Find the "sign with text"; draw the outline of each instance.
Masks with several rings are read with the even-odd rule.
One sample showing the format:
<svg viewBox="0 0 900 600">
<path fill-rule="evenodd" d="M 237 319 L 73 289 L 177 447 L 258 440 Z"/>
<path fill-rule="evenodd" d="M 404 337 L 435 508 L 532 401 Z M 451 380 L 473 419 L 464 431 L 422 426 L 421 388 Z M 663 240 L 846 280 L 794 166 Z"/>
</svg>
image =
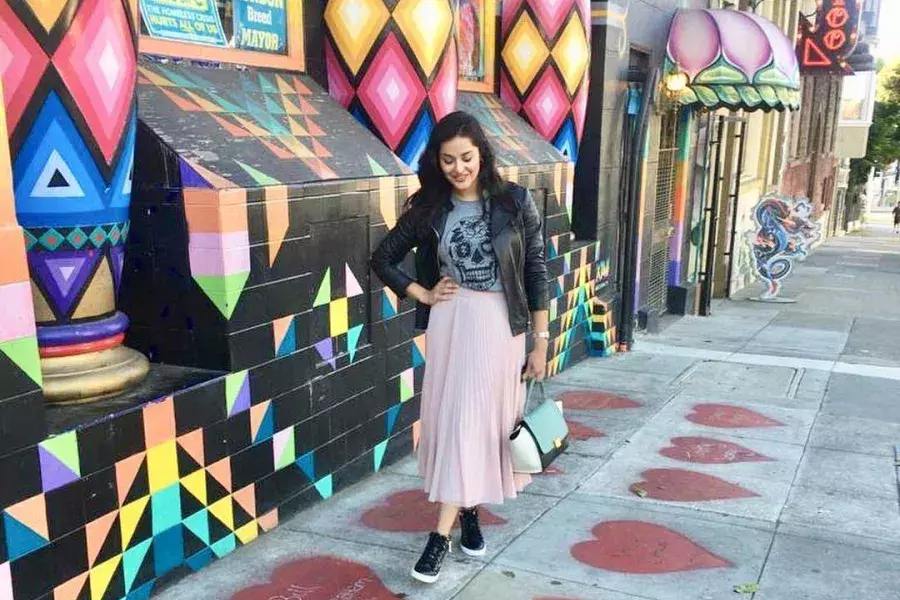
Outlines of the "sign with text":
<svg viewBox="0 0 900 600">
<path fill-rule="evenodd" d="M 149 35 L 155 38 L 220 46 L 226 46 L 226 40 L 215 0 L 140 0 L 140 8 L 143 21 L 147 28 Z"/>
<path fill-rule="evenodd" d="M 284 54 L 286 50 L 286 40 L 287 26 L 285 0 L 234 0 L 234 20 L 235 46 L 242 49 L 279 54 Z"/>
<path fill-rule="evenodd" d="M 847 62 L 857 45 L 861 0 L 819 0 L 814 22 L 801 13 L 799 23 L 799 32 L 796 50 L 802 72 L 807 74 L 826 73 L 845 75 L 852 75 L 853 71 Z"/>
</svg>

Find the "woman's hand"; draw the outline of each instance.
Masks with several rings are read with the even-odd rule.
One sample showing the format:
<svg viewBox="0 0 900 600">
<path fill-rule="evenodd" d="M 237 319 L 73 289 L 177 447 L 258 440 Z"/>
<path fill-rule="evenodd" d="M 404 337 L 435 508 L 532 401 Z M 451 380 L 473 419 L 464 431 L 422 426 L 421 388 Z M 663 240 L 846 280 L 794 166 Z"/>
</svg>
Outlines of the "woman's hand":
<svg viewBox="0 0 900 600">
<path fill-rule="evenodd" d="M 425 304 L 432 306 L 438 303 L 449 300 L 453 297 L 460 287 L 451 277 L 443 277 L 432 289 L 428 291 L 423 300 Z"/>
<path fill-rule="evenodd" d="M 546 375 L 547 357 L 548 344 L 546 340 L 538 339 L 535 344 L 535 348 L 528 354 L 526 366 L 523 375 L 524 380 L 533 379 L 538 382 L 543 381 Z"/>
</svg>

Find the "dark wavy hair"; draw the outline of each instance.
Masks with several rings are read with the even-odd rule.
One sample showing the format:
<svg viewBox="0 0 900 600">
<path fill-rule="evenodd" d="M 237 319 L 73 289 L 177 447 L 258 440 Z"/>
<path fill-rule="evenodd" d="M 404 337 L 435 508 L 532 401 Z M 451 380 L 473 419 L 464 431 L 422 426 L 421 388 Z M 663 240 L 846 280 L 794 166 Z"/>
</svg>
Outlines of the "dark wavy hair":
<svg viewBox="0 0 900 600">
<path fill-rule="evenodd" d="M 418 177 L 422 188 L 408 199 L 406 207 L 416 222 L 428 221 L 440 210 L 446 206 L 452 192 L 453 187 L 442 171 L 439 160 L 442 144 L 456 137 L 466 137 L 480 150 L 480 166 L 478 181 L 480 191 L 509 211 L 514 211 L 514 203 L 497 169 L 494 151 L 477 119 L 469 113 L 458 111 L 449 114 L 439 121 L 433 130 L 428 143 L 420 159 Z"/>
</svg>

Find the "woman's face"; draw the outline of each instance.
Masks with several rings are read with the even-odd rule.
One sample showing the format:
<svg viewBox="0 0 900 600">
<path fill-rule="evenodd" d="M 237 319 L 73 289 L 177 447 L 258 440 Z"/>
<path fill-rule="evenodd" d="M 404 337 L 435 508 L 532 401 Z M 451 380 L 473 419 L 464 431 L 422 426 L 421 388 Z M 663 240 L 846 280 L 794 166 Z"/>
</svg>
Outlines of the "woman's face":
<svg viewBox="0 0 900 600">
<path fill-rule="evenodd" d="M 461 194 L 476 191 L 481 159 L 478 147 L 467 137 L 457 136 L 445 142 L 441 145 L 438 159 L 442 172 L 457 192 Z"/>
</svg>

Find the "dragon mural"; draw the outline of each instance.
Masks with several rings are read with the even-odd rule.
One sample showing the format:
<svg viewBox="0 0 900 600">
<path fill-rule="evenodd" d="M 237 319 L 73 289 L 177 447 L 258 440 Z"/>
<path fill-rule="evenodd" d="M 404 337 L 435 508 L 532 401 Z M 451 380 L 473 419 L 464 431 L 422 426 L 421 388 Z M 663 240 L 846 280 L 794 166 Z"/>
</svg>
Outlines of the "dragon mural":
<svg viewBox="0 0 900 600">
<path fill-rule="evenodd" d="M 770 195 L 762 197 L 754 209 L 753 216 L 756 228 L 746 234 L 753 257 L 753 262 L 757 275 L 764 281 L 765 289 L 760 296 L 760 300 L 772 300 L 778 297 L 784 279 L 790 275 L 795 260 L 804 260 L 812 248 L 821 238 L 821 224 L 812 219 L 813 207 L 809 199 L 785 196 Z"/>
</svg>

